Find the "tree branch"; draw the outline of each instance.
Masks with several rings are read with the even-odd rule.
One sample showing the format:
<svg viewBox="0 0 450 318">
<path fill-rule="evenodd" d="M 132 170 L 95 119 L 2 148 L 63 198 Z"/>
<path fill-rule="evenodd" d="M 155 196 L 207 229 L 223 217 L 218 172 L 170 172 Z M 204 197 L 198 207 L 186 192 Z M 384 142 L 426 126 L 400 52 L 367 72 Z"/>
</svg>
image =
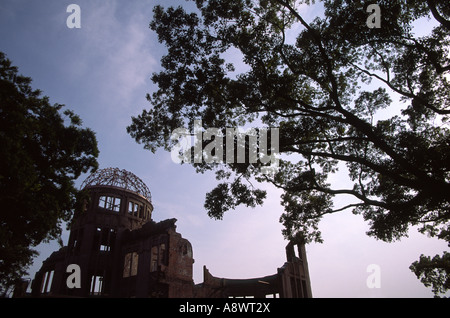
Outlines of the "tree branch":
<svg viewBox="0 0 450 318">
<path fill-rule="evenodd" d="M 432 105 L 428 103 L 422 98 L 412 93 L 409 93 L 398 88 L 393 85 L 392 84 L 388 79 L 385 79 L 378 75 L 360 67 L 356 64 L 352 63 L 350 64 L 360 71 L 383 82 L 384 83 L 390 88 L 397 93 L 406 97 L 417 100 L 420 104 L 430 109 L 438 114 L 443 115 L 445 115 L 450 114 L 450 110 L 443 110 L 439 109 Z M 411 87 L 409 85 L 410 91 L 412 91 Z M 450 69 L 450 65 L 449 67 L 445 67 L 449 69 Z"/>
<path fill-rule="evenodd" d="M 450 30 L 450 21 L 446 20 L 438 11 L 436 7 L 436 1 L 434 0 L 427 0 L 428 7 L 429 7 L 432 13 L 432 14 L 437 21 L 446 28 Z"/>
<path fill-rule="evenodd" d="M 418 190 L 423 189 L 420 183 L 415 180 L 403 177 L 400 175 L 380 165 L 374 163 L 366 159 L 360 157 L 348 155 L 325 153 L 327 152 L 316 152 L 308 150 L 301 150 L 297 148 L 290 146 L 286 146 L 282 148 L 285 151 L 289 151 L 301 154 L 305 156 L 316 156 L 335 159 L 346 162 L 353 162 L 361 164 L 367 167 L 380 174 L 388 177 L 394 180 L 399 184 Z"/>
<path fill-rule="evenodd" d="M 333 210 L 330 212 L 328 213 L 334 213 L 346 210 L 346 209 L 356 207 L 363 206 L 366 204 L 364 203 L 358 203 L 354 204 L 349 204 L 345 206 L 338 209 Z"/>
</svg>

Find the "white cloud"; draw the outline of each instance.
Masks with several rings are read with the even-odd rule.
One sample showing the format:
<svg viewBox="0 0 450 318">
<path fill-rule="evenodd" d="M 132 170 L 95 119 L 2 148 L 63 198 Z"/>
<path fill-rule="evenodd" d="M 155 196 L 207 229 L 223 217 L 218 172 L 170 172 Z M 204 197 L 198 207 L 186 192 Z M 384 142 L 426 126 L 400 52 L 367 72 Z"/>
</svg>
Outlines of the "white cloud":
<svg viewBox="0 0 450 318">
<path fill-rule="evenodd" d="M 71 72 L 80 80 L 86 82 L 91 88 L 90 94 L 94 93 L 105 103 L 99 107 L 111 107 L 113 102 L 122 107 L 130 105 L 136 96 L 142 96 L 143 92 L 137 93 L 138 89 L 146 88 L 147 80 L 153 70 L 157 65 L 157 60 L 152 56 L 151 47 L 151 32 L 147 25 L 150 19 L 150 12 L 142 11 L 139 3 L 126 3 L 135 6 L 134 10 L 126 10 L 133 13 L 125 14 L 117 1 L 102 1 L 100 6 L 98 2 L 92 3 L 80 4 L 82 15 L 82 25 L 78 39 L 79 51 L 73 56 Z"/>
</svg>

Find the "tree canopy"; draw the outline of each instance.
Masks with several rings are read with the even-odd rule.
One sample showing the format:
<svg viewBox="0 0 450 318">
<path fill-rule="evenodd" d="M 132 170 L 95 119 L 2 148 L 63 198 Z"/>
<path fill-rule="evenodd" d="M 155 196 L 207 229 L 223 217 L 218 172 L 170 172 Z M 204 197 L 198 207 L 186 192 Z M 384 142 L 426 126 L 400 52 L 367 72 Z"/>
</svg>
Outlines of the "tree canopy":
<svg viewBox="0 0 450 318">
<path fill-rule="evenodd" d="M 450 141 L 448 125 L 450 110 L 450 3 L 446 1 L 377 1 L 381 14 L 380 27 L 368 27 L 368 4 L 349 0 L 323 1 L 323 14 L 309 20 L 303 12 L 308 8 L 320 6 L 314 1 L 270 0 L 196 0 L 197 11 L 189 12 L 181 7 L 165 9 L 156 5 L 150 26 L 168 50 L 161 62 L 162 70 L 151 77 L 158 89 L 147 97 L 152 107 L 133 119 L 128 131 L 135 140 L 154 152 L 159 146 L 169 150 L 175 145 L 169 134 L 177 128 L 187 126 L 192 129 L 194 120 L 201 119 L 204 128 L 217 127 L 222 128 L 261 124 L 267 127 L 279 127 L 279 171 L 271 175 L 261 174 L 261 163 L 192 163 L 198 171 L 215 170 L 219 185 L 206 195 L 205 207 L 211 217 L 219 219 L 229 210 L 240 204 L 251 206 L 262 203 L 265 195 L 250 179 L 270 183 L 284 191 L 280 200 L 285 209 L 279 221 L 284 225 L 283 233 L 287 239 L 300 238 L 303 242 L 322 241 L 318 223 L 324 215 L 350 209 L 370 224 L 368 235 L 389 242 L 404 237 L 411 226 L 418 226 L 421 232 L 449 242 L 450 192 Z M 347 171 L 351 187 L 337 187 L 328 180 L 339 170 Z M 334 198 L 341 195 L 352 197 L 352 201 L 344 206 L 334 206 Z M 244 66 L 239 70 L 230 58 L 230 52 L 238 52 Z M 449 276 L 448 256 L 443 255 L 441 259 L 446 265 L 445 276 Z M 419 277 L 425 267 L 411 267 Z M 415 28 L 419 22 L 426 24 L 427 28 Z"/>
<path fill-rule="evenodd" d="M 18 70 L 4 54 L 0 51 L 0 143 L 1 147 L 0 158 L 0 294 L 4 295 L 25 273 L 37 252 L 32 248 L 43 242 L 59 238 L 61 233 L 61 222 L 70 220 L 78 192 L 73 183 L 82 173 L 95 170 L 98 166 L 97 159 L 99 153 L 94 132 L 87 128 L 82 128 L 81 119 L 69 109 L 62 111 L 64 105 L 58 104 L 51 105 L 48 96 L 41 97 L 41 91 L 32 89 L 30 78 L 18 74 Z"/>
</svg>

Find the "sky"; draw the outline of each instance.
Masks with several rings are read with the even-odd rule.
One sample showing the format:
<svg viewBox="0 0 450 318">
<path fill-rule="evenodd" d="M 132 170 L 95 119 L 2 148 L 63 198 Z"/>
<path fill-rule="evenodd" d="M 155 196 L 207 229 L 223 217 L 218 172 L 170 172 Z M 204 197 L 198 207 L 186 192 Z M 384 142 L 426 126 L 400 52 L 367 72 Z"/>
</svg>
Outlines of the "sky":
<svg viewBox="0 0 450 318">
<path fill-rule="evenodd" d="M 157 89 L 150 79 L 151 74 L 161 69 L 159 61 L 165 52 L 164 46 L 157 41 L 156 34 L 148 28 L 154 4 L 188 6 L 184 0 L 176 1 L 136 0 L 69 0 L 0 0 L 0 48 L 19 69 L 20 73 L 33 79 L 32 86 L 50 97 L 50 102 L 64 104 L 82 118 L 83 124 L 96 132 L 100 153 L 98 160 L 100 168 L 116 167 L 130 171 L 142 179 L 150 189 L 154 206 L 153 219 L 159 221 L 170 218 L 177 218 L 177 231 L 192 243 L 194 259 L 194 283 L 203 282 L 203 265 L 207 266 L 213 276 L 231 278 L 249 278 L 275 274 L 285 261 L 285 241 L 281 235 L 282 225 L 278 222 L 284 208 L 280 205 L 280 191 L 268 185 L 262 185 L 268 192 L 264 205 L 253 208 L 238 208 L 227 213 L 221 221 L 210 219 L 203 207 L 205 196 L 217 183 L 214 173 L 197 174 L 190 165 L 180 165 L 173 162 L 169 152 L 160 149 L 154 154 L 144 149 L 127 134 L 126 128 L 131 122 L 131 118 L 150 108 L 145 96 Z M 394 243 L 386 243 L 367 236 L 368 226 L 360 216 L 355 216 L 350 211 L 325 216 L 320 225 L 324 243 L 306 245 L 313 297 L 433 297 L 431 289 L 424 287 L 408 268 L 422 254 L 433 256 L 448 249 L 446 242 L 428 238 L 411 228 L 409 237 Z M 56 242 L 38 245 L 39 254 L 29 272 L 32 279 L 44 260 L 59 247 Z M 71 4 L 77 4 L 81 10 L 81 28 L 68 28 L 66 21 L 70 14 L 66 8 Z M 373 263 L 380 269 L 380 288 L 368 288 L 367 281 L 372 273 L 367 271 Z M 312 8 L 304 8 L 302 12 L 311 20 L 318 13 Z M 333 177 L 338 181 L 346 179 L 344 173 Z M 63 241 L 67 243 L 69 232 L 63 231 Z M 87 175 L 83 175 L 75 182 L 79 186 Z"/>
</svg>

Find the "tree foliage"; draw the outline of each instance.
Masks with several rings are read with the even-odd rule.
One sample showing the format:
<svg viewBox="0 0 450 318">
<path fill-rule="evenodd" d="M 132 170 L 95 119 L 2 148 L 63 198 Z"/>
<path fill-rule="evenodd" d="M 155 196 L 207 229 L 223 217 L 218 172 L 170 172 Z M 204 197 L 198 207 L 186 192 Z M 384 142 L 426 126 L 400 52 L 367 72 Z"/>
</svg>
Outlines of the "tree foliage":
<svg viewBox="0 0 450 318">
<path fill-rule="evenodd" d="M 432 287 L 433 293 L 437 296 L 444 293 L 450 289 L 450 253 L 444 251 L 443 256 L 436 255 L 432 258 L 428 256 L 421 255 L 419 261 L 415 261 L 410 267 L 411 271 L 413 271 L 416 275 L 426 287 Z"/>
<path fill-rule="evenodd" d="M 95 134 L 90 129 L 81 127 L 81 119 L 70 110 L 66 109 L 62 113 L 63 105 L 57 104 L 51 105 L 47 96 L 42 97 L 40 91 L 31 88 L 31 79 L 18 74 L 18 70 L 4 54 L 0 51 L 0 143 L 1 147 L 0 158 L 0 293 L 4 294 L 16 281 L 26 274 L 26 270 L 37 253 L 33 248 L 42 242 L 59 238 L 61 233 L 61 222 L 70 220 L 78 191 L 73 183 L 81 174 L 97 168 L 98 149 Z"/>
<path fill-rule="evenodd" d="M 348 0 L 322 1 L 324 14 L 308 20 L 302 12 L 318 7 L 313 1 L 270 0 L 195 0 L 198 11 L 188 12 L 181 7 L 165 9 L 156 5 L 151 26 L 168 51 L 161 61 L 162 70 L 151 77 L 159 89 L 147 97 L 152 107 L 133 119 L 128 131 L 135 140 L 154 152 L 158 146 L 170 150 L 173 144 L 169 134 L 178 127 L 192 127 L 193 120 L 200 118 L 205 127 L 234 127 L 259 123 L 280 129 L 280 169 L 275 175 L 260 174 L 260 164 L 225 163 L 217 171 L 217 178 L 226 180 L 207 195 L 205 206 L 211 216 L 220 219 L 226 211 L 240 204 L 254 205 L 263 200 L 264 194 L 255 191 L 251 183 L 243 185 L 249 189 L 243 200 L 232 186 L 237 179 L 255 179 L 261 182 L 268 182 L 283 190 L 281 201 L 285 211 L 280 219 L 284 226 L 283 234 L 288 238 L 301 236 L 305 242 L 322 241 L 318 223 L 324 215 L 350 209 L 370 223 L 369 235 L 388 242 L 404 237 L 411 226 L 419 226 L 422 232 L 448 240 L 442 233 L 449 230 L 450 204 L 450 142 L 448 124 L 450 109 L 450 5 L 448 1 L 376 1 L 381 10 L 381 28 L 369 28 L 366 23 L 369 14 L 366 10 L 369 3 Z M 337 187 L 328 180 L 340 169 L 347 171 L 351 187 Z M 346 205 L 334 207 L 334 197 L 344 195 L 354 199 Z M 242 71 L 236 70 L 236 59 L 230 59 L 232 52 L 239 52 L 243 64 Z M 414 27 L 420 20 L 430 26 L 420 36 Z M 194 164 L 199 171 L 218 168 L 215 163 Z M 234 175 L 235 181 L 227 181 Z"/>
</svg>

